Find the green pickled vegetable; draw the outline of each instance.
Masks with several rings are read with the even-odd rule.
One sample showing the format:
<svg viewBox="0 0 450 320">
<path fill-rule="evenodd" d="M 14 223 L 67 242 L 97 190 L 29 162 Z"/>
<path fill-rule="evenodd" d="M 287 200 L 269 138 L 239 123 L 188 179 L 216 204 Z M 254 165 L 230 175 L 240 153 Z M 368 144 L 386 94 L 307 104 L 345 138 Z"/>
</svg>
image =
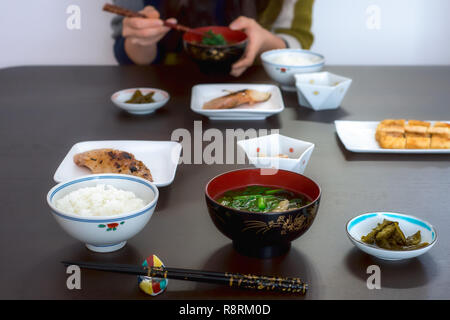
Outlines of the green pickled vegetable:
<svg viewBox="0 0 450 320">
<path fill-rule="evenodd" d="M 139 89 L 135 91 L 133 95 L 130 99 L 126 101 L 126 103 L 139 104 L 152 103 L 156 101 L 153 99 L 154 91 L 152 91 L 145 95 L 143 95 L 141 91 Z"/>
<path fill-rule="evenodd" d="M 398 222 L 395 222 L 384 219 L 382 223 L 377 225 L 370 233 L 365 236 L 361 236 L 361 241 L 368 244 L 375 244 L 379 247 L 384 249 L 405 251 L 406 250 L 413 250 L 425 247 L 430 244 L 426 242 L 421 243 L 421 237 L 420 230 L 414 234 L 406 238 L 404 234 L 400 228 Z"/>
</svg>

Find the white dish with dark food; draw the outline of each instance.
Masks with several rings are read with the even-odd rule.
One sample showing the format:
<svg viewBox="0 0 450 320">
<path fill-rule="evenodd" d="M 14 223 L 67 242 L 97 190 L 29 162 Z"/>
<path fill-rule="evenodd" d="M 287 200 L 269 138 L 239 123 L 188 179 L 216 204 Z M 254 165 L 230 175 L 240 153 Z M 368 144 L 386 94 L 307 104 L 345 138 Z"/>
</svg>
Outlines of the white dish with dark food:
<svg viewBox="0 0 450 320">
<path fill-rule="evenodd" d="M 272 115 L 282 112 L 284 109 L 284 105 L 281 93 L 277 86 L 265 84 L 203 84 L 192 87 L 191 106 L 191 110 L 214 120 L 263 120 Z"/>
<path fill-rule="evenodd" d="M 336 132 L 346 149 L 353 152 L 362 153 L 383 153 L 416 154 L 450 154 L 450 149 L 433 149 L 429 148 L 423 149 L 394 149 L 382 148 L 376 138 L 377 127 L 378 127 L 381 121 L 347 121 L 337 120 L 335 122 Z M 432 129 L 437 122 L 450 124 L 450 121 L 428 121 L 431 125 Z M 417 136 L 413 138 L 417 141 Z M 402 137 L 393 137 L 397 139 Z M 430 144 L 431 142 L 431 136 L 430 138 Z"/>
<path fill-rule="evenodd" d="M 182 147 L 180 143 L 172 141 L 146 141 L 109 140 L 105 141 L 92 141 L 80 142 L 74 145 L 69 151 L 59 166 L 54 175 L 54 181 L 60 182 L 90 174 L 105 173 L 125 174 L 140 177 L 152 182 L 159 187 L 167 186 L 173 182 L 175 175 Z"/>
<path fill-rule="evenodd" d="M 125 89 L 114 93 L 111 97 L 111 101 L 118 107 L 132 114 L 139 115 L 151 114 L 163 106 L 167 103 L 170 97 L 166 91 L 154 88 L 132 88 L 128 89 Z"/>
<path fill-rule="evenodd" d="M 282 169 L 298 173 L 303 174 L 314 149 L 314 145 L 313 143 L 292 138 L 278 134 L 272 134 L 251 139 L 239 140 L 236 144 L 245 152 L 250 163 L 259 168 L 269 168 Z"/>
<path fill-rule="evenodd" d="M 86 176 L 68 180 L 57 185 L 50 190 L 47 195 L 47 202 L 53 216 L 61 227 L 71 236 L 86 244 L 87 248 L 96 252 L 110 252 L 118 250 L 125 246 L 127 240 L 133 237 L 143 229 L 153 214 L 157 203 L 159 192 L 156 186 L 147 180 L 135 176 L 115 174 L 100 174 Z"/>
<path fill-rule="evenodd" d="M 294 75 L 300 73 L 307 73 L 318 72 L 323 68 L 325 61 L 324 57 L 320 54 L 312 52 L 308 50 L 296 49 L 276 49 L 274 50 L 267 51 L 261 54 L 261 59 L 265 70 L 269 76 L 280 84 L 283 90 L 290 91 L 296 91 Z"/>
<path fill-rule="evenodd" d="M 429 223 L 413 216 L 398 213 L 388 212 L 374 212 L 360 215 L 352 219 L 347 223 L 346 228 L 347 235 L 353 244 L 361 250 L 375 257 L 386 260 L 399 260 L 417 257 L 423 254 L 432 248 L 435 244 L 437 240 L 437 236 L 435 228 Z"/>
</svg>

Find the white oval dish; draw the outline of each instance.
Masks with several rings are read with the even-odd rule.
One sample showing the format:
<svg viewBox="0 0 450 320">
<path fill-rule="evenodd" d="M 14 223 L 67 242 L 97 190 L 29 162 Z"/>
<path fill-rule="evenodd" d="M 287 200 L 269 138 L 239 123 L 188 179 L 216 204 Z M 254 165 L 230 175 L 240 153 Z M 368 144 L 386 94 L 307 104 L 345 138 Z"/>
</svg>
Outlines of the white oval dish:
<svg viewBox="0 0 450 320">
<path fill-rule="evenodd" d="M 429 223 L 413 216 L 398 213 L 388 212 L 377 212 L 373 213 L 366 213 L 358 216 L 350 220 L 346 225 L 346 231 L 347 235 L 353 244 L 361 250 L 375 257 L 386 260 L 402 260 L 417 257 L 423 254 L 432 248 L 437 241 L 437 234 L 435 228 Z M 376 227 L 378 223 L 382 223 L 383 219 L 385 219 L 398 222 L 400 229 L 404 232 L 406 236 L 410 236 L 419 230 L 421 231 L 422 242 L 428 242 L 429 245 L 420 249 L 406 251 L 390 250 L 380 248 L 374 245 L 367 244 L 361 241 L 361 237 L 368 234 L 372 229 Z"/>
<path fill-rule="evenodd" d="M 154 88 L 131 88 L 129 89 L 125 89 L 114 93 L 111 97 L 111 101 L 118 107 L 132 114 L 137 115 L 144 115 L 152 113 L 166 104 L 170 98 L 170 95 L 166 91 Z M 140 90 L 144 95 L 150 92 L 154 91 L 153 99 L 156 101 L 152 103 L 139 104 L 127 103 L 125 101 L 129 100 L 132 96 L 136 90 Z"/>
<path fill-rule="evenodd" d="M 305 73 L 318 72 L 323 68 L 325 61 L 324 57 L 320 54 L 312 52 L 308 50 L 296 49 L 276 49 L 267 51 L 261 54 L 261 60 L 262 60 L 264 69 L 271 78 L 281 84 L 282 89 L 288 91 L 296 91 L 294 74 Z M 304 58 L 306 57 L 311 60 L 311 64 L 303 65 L 293 65 L 276 63 L 272 61 L 275 56 L 279 56 L 281 55 L 298 55 Z"/>
<path fill-rule="evenodd" d="M 135 176 L 116 174 L 97 174 L 77 178 L 60 183 L 52 188 L 47 195 L 47 202 L 50 208 L 52 214 L 60 226 L 71 236 L 85 243 L 87 248 L 96 252 L 110 252 L 118 250 L 124 246 L 127 240 L 133 237 L 143 229 L 150 219 L 155 209 L 158 200 L 159 192 L 156 186 L 147 180 Z M 66 213 L 56 208 L 55 201 L 76 190 L 87 187 L 93 187 L 99 184 L 111 185 L 118 189 L 132 192 L 139 198 L 143 199 L 146 203 L 143 208 L 132 212 L 108 216 L 96 216 L 88 217 L 70 213 Z"/>
</svg>

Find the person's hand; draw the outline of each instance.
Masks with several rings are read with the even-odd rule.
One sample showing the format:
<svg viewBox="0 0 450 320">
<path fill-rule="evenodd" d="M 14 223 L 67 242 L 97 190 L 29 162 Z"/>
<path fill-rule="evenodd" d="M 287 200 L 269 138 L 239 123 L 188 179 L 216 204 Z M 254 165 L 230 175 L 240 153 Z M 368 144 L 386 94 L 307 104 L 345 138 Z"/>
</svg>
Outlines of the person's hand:
<svg viewBox="0 0 450 320">
<path fill-rule="evenodd" d="M 285 42 L 280 38 L 265 29 L 253 19 L 242 16 L 232 22 L 229 27 L 233 30 L 241 30 L 247 34 L 248 42 L 246 49 L 242 58 L 232 65 L 231 75 L 237 77 L 241 75 L 246 69 L 252 65 L 256 57 L 261 53 L 268 50 L 286 47 Z"/>
<path fill-rule="evenodd" d="M 123 23 L 122 36 L 133 45 L 146 46 L 151 46 L 156 44 L 161 38 L 165 36 L 170 29 L 169 27 L 164 26 L 159 13 L 156 9 L 151 6 L 147 6 L 139 12 L 142 13 L 149 18 L 129 17 L 123 19 Z M 176 20 L 174 18 L 166 20 L 176 24 Z"/>
</svg>

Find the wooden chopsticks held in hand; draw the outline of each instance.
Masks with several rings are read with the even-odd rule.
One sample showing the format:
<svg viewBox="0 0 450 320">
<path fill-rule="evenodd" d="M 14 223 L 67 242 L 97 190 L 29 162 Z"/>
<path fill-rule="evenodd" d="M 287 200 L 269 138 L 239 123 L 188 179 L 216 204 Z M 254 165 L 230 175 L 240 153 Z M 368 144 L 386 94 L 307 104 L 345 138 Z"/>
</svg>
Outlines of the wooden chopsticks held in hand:
<svg viewBox="0 0 450 320">
<path fill-rule="evenodd" d="M 148 18 L 144 14 L 134 11 L 118 6 L 109 4 L 105 4 L 102 9 L 107 12 L 113 13 L 126 17 L 133 17 Z M 164 25 L 170 28 L 183 32 L 188 32 L 200 35 L 200 36 L 204 36 L 204 33 L 202 32 L 197 31 L 185 26 L 168 22 L 164 20 L 163 21 Z"/>
</svg>

